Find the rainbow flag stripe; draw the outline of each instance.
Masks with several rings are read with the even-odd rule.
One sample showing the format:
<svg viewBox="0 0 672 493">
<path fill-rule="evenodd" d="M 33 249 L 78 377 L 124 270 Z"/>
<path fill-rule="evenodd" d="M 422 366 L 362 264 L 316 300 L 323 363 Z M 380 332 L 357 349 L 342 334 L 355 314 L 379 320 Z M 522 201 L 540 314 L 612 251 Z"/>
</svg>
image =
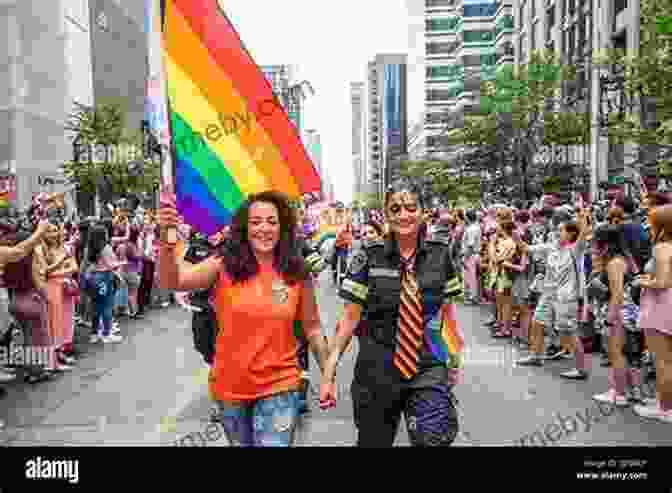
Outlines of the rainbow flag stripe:
<svg viewBox="0 0 672 493">
<path fill-rule="evenodd" d="M 243 45 L 233 26 L 215 0 L 161 0 L 164 61 L 175 166 L 175 187 L 178 209 L 187 223 L 204 234 L 213 234 L 229 223 L 233 214 L 249 194 L 275 189 L 294 197 L 320 190 L 320 180 L 296 130 L 263 74 Z"/>
</svg>

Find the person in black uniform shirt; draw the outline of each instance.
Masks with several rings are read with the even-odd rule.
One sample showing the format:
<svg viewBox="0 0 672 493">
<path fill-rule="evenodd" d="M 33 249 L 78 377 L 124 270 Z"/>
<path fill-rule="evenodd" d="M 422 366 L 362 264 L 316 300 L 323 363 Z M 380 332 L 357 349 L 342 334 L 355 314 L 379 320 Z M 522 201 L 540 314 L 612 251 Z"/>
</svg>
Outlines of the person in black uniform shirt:
<svg viewBox="0 0 672 493">
<path fill-rule="evenodd" d="M 192 291 L 189 297 L 191 305 L 198 310 L 193 312 L 192 319 L 192 330 L 194 342 L 194 348 L 202 355 L 205 362 L 209 365 L 213 364 L 216 337 L 218 332 L 218 326 L 214 311 L 209 302 L 212 288 Z M 192 233 L 188 248 L 183 259 L 188 263 L 197 264 L 216 253 L 219 245 L 215 245 L 198 233 Z"/>
<path fill-rule="evenodd" d="M 442 337 L 442 324 L 455 327 L 455 302 L 462 292 L 462 286 L 450 259 L 450 243 L 445 240 L 426 237 L 426 227 L 422 219 L 421 195 L 410 185 L 400 184 L 390 188 L 386 194 L 384 208 L 391 232 L 382 240 L 366 244 L 353 258 L 339 293 L 347 304 L 330 348 L 331 353 L 323 374 L 320 396 L 323 407 L 334 405 L 336 398 L 335 372 L 338 361 L 361 320 L 366 322 L 367 330 L 359 338 L 359 350 L 351 388 L 355 424 L 358 430 L 357 445 L 363 447 L 389 447 L 393 445 L 403 412 L 413 446 L 447 446 L 453 443 L 458 431 L 458 417 L 453 389 L 456 364 Z"/>
</svg>

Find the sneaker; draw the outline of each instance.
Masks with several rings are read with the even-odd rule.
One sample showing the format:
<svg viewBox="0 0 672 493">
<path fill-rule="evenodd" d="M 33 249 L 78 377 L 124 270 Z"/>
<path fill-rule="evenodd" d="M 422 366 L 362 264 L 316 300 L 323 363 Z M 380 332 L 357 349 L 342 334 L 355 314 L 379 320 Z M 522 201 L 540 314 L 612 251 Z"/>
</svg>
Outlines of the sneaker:
<svg viewBox="0 0 672 493">
<path fill-rule="evenodd" d="M 15 373 L 11 373 L 7 371 L 0 369 L 0 383 L 4 383 L 12 381 L 16 379 L 16 375 Z"/>
<path fill-rule="evenodd" d="M 517 360 L 515 364 L 518 366 L 534 366 L 539 367 L 543 366 L 543 359 L 535 355 L 531 355 L 524 358 Z"/>
<path fill-rule="evenodd" d="M 75 357 L 68 355 L 65 354 L 61 354 L 61 358 L 60 358 L 63 364 L 70 366 L 75 365 L 77 361 Z"/>
<path fill-rule="evenodd" d="M 118 326 L 113 326 L 111 330 L 111 334 L 114 335 L 119 335 L 121 332 L 121 330 L 119 326 L 117 325 Z"/>
<path fill-rule="evenodd" d="M 657 402 L 652 403 L 654 404 L 646 405 L 636 405 L 632 408 L 634 412 L 641 417 L 649 419 L 656 419 L 663 422 L 672 424 L 672 410 L 664 411 L 662 410 Z"/>
<path fill-rule="evenodd" d="M 568 356 L 571 357 L 571 353 L 563 349 L 559 348 L 550 348 L 546 355 L 545 360 L 555 360 L 568 359 Z"/>
<path fill-rule="evenodd" d="M 166 301 L 165 301 L 161 303 L 161 307 L 164 308 L 166 308 L 170 306 L 170 302 Z"/>
<path fill-rule="evenodd" d="M 588 378 L 588 374 L 585 370 L 574 369 L 569 371 L 561 373 L 560 376 L 567 379 L 574 380 L 585 380 Z"/>
<path fill-rule="evenodd" d="M 102 342 L 106 344 L 111 343 L 120 343 L 123 341 L 123 337 L 120 336 L 115 334 L 112 334 L 108 336 L 102 336 Z"/>
<path fill-rule="evenodd" d="M 102 341 L 102 337 L 98 334 L 92 334 L 90 337 L 89 341 L 91 344 L 95 344 L 100 342 Z"/>
<path fill-rule="evenodd" d="M 602 394 L 593 395 L 593 399 L 599 402 L 610 404 L 620 407 L 627 407 L 629 404 L 628 399 L 623 395 L 618 395 L 614 389 L 610 389 L 610 390 Z"/>
</svg>

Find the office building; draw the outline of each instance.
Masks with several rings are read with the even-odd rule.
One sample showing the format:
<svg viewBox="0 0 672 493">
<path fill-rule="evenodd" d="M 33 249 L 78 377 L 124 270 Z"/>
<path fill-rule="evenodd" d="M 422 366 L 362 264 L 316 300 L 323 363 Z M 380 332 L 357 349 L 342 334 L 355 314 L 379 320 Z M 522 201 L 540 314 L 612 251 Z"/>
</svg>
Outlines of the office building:
<svg viewBox="0 0 672 493">
<path fill-rule="evenodd" d="M 408 135 L 408 159 L 412 161 L 419 161 L 426 158 L 426 145 L 427 141 L 426 136 L 425 112 L 422 112 L 413 124 L 409 126 Z"/>
<path fill-rule="evenodd" d="M 29 204 L 33 193 L 45 189 L 41 185 L 47 177 L 57 183 L 48 190 L 58 190 L 64 186 L 60 165 L 72 157 L 71 138 L 63 128 L 75 100 L 86 105 L 109 102 L 121 104 L 127 113 L 126 126 L 139 130 L 143 118 L 147 55 L 143 3 L 113 0 L 9 0 L 0 4 L 0 30 L 7 41 L 0 44 L 0 64 L 8 69 L 0 73 L 0 174 L 15 174 L 17 186 L 16 205 L 21 209 Z"/>
<path fill-rule="evenodd" d="M 262 71 L 271 85 L 273 91 L 283 105 L 290 119 L 295 125 L 300 133 L 302 130 L 302 112 L 303 100 L 300 91 L 290 90 L 290 88 L 298 83 L 296 77 L 297 67 L 293 65 L 266 65 L 260 67 Z"/>
<path fill-rule="evenodd" d="M 570 146 L 560 157 L 574 168 L 574 176 L 586 173 L 590 175 L 590 190 L 594 197 L 598 183 L 620 175 L 631 176 L 631 161 L 638 158 L 638 150 L 634 145 L 611 143 L 600 129 L 598 121 L 601 102 L 599 75 L 607 72 L 590 63 L 592 55 L 614 48 L 625 49 L 634 55 L 639 44 L 639 0 L 617 0 L 613 2 L 595 2 L 587 0 L 515 0 L 516 31 L 515 54 L 515 63 L 526 63 L 531 52 L 544 48 L 554 51 L 563 63 L 576 65 L 578 72 L 575 80 L 564 83 L 562 89 L 562 105 L 557 110 L 590 112 L 593 122 L 590 142 L 583 145 Z"/>
<path fill-rule="evenodd" d="M 367 71 L 367 148 L 366 163 L 369 180 L 381 198 L 384 190 L 396 175 L 395 170 L 398 166 L 398 162 L 406 157 L 407 149 L 407 54 L 379 54 L 368 64 Z"/>
<path fill-rule="evenodd" d="M 306 129 L 303 133 L 303 143 L 320 177 L 321 192 L 323 200 L 328 200 L 333 201 L 334 193 L 334 186 L 327 168 L 324 165 L 322 159 L 323 156 L 321 138 L 318 131 L 314 129 Z"/>
<path fill-rule="evenodd" d="M 457 127 L 463 114 L 472 112 L 478 108 L 480 80 L 493 78 L 496 70 L 505 64 L 513 63 L 513 12 L 511 0 L 497 2 L 490 0 L 425 0 L 425 70 L 425 113 L 426 153 L 433 158 L 446 158 L 451 152 L 443 134 L 450 129 Z"/>
<path fill-rule="evenodd" d="M 364 158 L 364 119 L 365 87 L 363 82 L 354 82 L 350 84 L 350 91 L 352 115 L 352 153 L 353 175 L 353 200 L 364 200 L 368 191 L 367 186 L 367 177 L 366 164 Z"/>
</svg>

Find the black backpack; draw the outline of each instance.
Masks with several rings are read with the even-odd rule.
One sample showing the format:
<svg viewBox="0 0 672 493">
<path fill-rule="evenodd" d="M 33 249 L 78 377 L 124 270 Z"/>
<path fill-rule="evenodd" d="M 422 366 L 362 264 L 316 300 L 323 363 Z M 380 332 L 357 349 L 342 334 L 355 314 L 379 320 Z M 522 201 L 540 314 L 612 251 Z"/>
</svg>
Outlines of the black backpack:
<svg viewBox="0 0 672 493">
<path fill-rule="evenodd" d="M 201 354 L 207 364 L 213 364 L 215 352 L 216 339 L 219 329 L 215 313 L 209 302 L 209 299 L 213 288 L 205 290 L 199 290 L 193 293 L 191 297 L 191 304 L 201 309 L 201 312 L 194 312 L 192 316 L 192 331 L 195 350 Z M 203 240 L 192 241 L 185 255 L 185 261 L 193 263 L 199 263 L 212 255 L 215 251 L 208 242 Z"/>
</svg>

